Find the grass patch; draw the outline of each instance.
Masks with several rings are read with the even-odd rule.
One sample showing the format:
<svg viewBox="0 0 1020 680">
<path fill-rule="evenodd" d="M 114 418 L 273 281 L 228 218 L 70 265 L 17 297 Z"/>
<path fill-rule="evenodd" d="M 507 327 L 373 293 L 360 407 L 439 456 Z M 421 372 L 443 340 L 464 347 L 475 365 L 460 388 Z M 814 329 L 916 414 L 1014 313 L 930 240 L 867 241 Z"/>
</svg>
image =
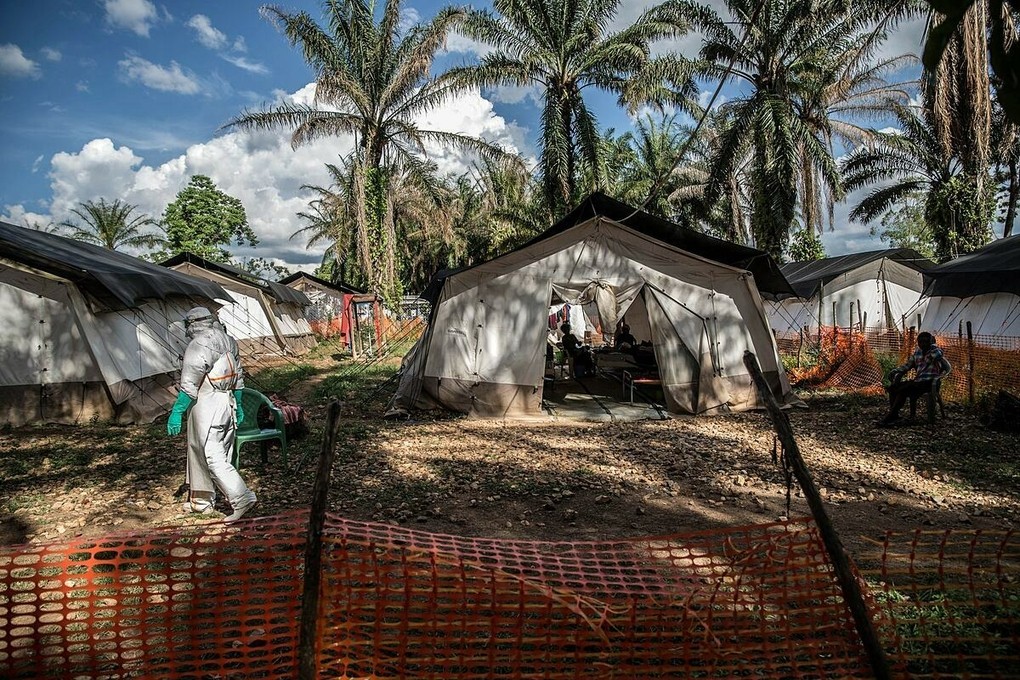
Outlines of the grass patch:
<svg viewBox="0 0 1020 680">
<path fill-rule="evenodd" d="M 366 399 L 378 390 L 382 385 L 395 376 L 398 370 L 398 366 L 392 365 L 373 365 L 365 367 L 353 365 L 342 368 L 323 379 L 316 387 L 313 397 L 317 399 L 328 399 L 334 397 L 343 400 Z"/>
<path fill-rule="evenodd" d="M 317 370 L 314 366 L 307 364 L 288 364 L 290 365 L 273 366 L 250 374 L 250 382 L 260 391 L 266 394 L 282 392 L 292 385 L 316 374 Z"/>
</svg>

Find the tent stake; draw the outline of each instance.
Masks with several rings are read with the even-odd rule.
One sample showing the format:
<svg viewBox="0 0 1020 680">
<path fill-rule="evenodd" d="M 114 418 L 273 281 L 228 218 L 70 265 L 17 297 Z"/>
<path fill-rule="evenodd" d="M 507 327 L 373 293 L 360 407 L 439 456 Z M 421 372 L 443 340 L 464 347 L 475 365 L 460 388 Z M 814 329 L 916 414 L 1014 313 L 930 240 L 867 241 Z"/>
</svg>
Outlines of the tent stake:
<svg viewBox="0 0 1020 680">
<path fill-rule="evenodd" d="M 859 635 L 867 653 L 875 679 L 884 680 L 891 678 L 889 664 L 865 603 L 857 580 L 850 566 L 849 558 L 829 518 L 817 489 L 799 450 L 787 415 L 779 406 L 760 369 L 755 355 L 749 351 L 744 352 L 744 362 L 765 405 L 794 474 L 798 480 L 831 560 L 844 597 L 851 612 Z"/>
<path fill-rule="evenodd" d="M 313 680 L 318 677 L 317 668 L 317 629 L 321 576 L 322 535 L 327 507 L 330 477 L 335 451 L 335 443 L 340 411 L 339 401 L 332 399 L 328 406 L 326 423 L 313 492 L 304 557 L 304 578 L 302 590 L 298 656 L 299 664 L 299 680 Z"/>
</svg>

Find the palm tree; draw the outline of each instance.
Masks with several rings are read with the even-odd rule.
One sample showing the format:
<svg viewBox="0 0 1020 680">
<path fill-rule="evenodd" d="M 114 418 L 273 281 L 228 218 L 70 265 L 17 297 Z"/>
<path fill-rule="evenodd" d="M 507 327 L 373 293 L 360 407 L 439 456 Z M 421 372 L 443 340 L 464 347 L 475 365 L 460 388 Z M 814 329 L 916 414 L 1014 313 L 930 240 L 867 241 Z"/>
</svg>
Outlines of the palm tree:
<svg viewBox="0 0 1020 680">
<path fill-rule="evenodd" d="M 721 107 L 731 122 L 722 134 L 710 168 L 706 197 L 710 205 L 727 190 L 736 166 L 750 153 L 748 170 L 751 230 L 756 246 L 780 259 L 796 221 L 798 206 L 814 206 L 821 190 L 838 201 L 844 193 L 831 145 L 836 105 L 864 85 L 842 72 L 855 73 L 871 58 L 885 29 L 872 7 L 847 0 L 725 0 L 735 27 L 713 12 L 698 16 L 705 38 L 700 55 L 707 64 L 708 73 L 718 78 L 731 76 L 743 83 L 743 91 Z M 839 67 L 844 55 L 853 55 L 853 59 Z"/>
<path fill-rule="evenodd" d="M 685 142 L 691 131 L 678 123 L 676 115 L 663 116 L 658 121 L 649 114 L 639 119 L 634 132 L 622 136 L 630 151 L 629 157 L 620 170 L 617 194 L 621 200 L 633 205 L 643 205 L 647 211 L 669 219 L 675 219 L 677 210 L 670 198 L 679 189 L 677 170 L 684 162 Z"/>
<path fill-rule="evenodd" d="M 69 236 L 74 239 L 94 244 L 113 250 L 124 248 L 150 248 L 158 245 L 163 241 L 158 235 L 142 233 L 141 228 L 149 226 L 158 226 L 159 222 L 145 214 L 131 215 L 138 207 L 115 199 L 111 204 L 101 197 L 97 203 L 90 200 L 81 203 L 70 211 L 81 222 L 69 219 L 60 222 L 59 226 L 70 230 Z"/>
<path fill-rule="evenodd" d="M 226 125 L 243 129 L 292 129 L 292 146 L 311 143 L 323 137 L 353 135 L 356 149 L 351 159 L 353 214 L 359 263 L 371 286 L 390 300 L 400 296 L 400 289 L 390 186 L 396 174 L 407 172 L 419 174 L 429 166 L 423 159 L 428 145 L 439 144 L 473 151 L 483 155 L 500 155 L 504 152 L 481 140 L 462 134 L 423 129 L 414 122 L 419 116 L 448 100 L 455 92 L 447 77 L 430 77 L 430 67 L 449 30 L 465 18 L 464 10 L 449 8 L 441 10 L 431 21 L 402 30 L 402 0 L 386 0 L 380 20 L 376 21 L 374 3 L 363 0 L 336 0 L 324 3 L 325 26 L 317 25 L 307 12 L 290 12 L 278 7 L 264 7 L 263 12 L 303 54 L 316 76 L 315 100 L 312 105 L 285 104 L 259 111 L 245 111 Z"/>
<path fill-rule="evenodd" d="M 920 115 L 910 108 L 894 104 L 892 109 L 901 130 L 897 133 L 875 133 L 874 141 L 853 151 L 844 159 L 842 166 L 845 188 L 850 191 L 876 185 L 851 211 L 850 218 L 868 223 L 915 201 L 923 203 L 923 215 L 935 242 L 937 257 L 946 259 L 974 249 L 961 227 L 969 218 L 976 204 L 985 215 L 990 215 L 994 208 L 994 201 L 986 199 L 977 204 L 962 176 L 964 165 L 949 152 L 926 113 Z"/>
<path fill-rule="evenodd" d="M 479 64 L 450 71 L 466 87 L 487 87 L 509 86 L 538 88 L 542 96 L 540 174 L 546 203 L 557 218 L 583 193 L 606 188 L 598 124 L 583 95 L 585 89 L 601 90 L 617 96 L 619 103 L 634 113 L 643 104 L 672 105 L 692 111 L 691 98 L 695 93 L 692 64 L 675 53 L 651 57 L 650 44 L 658 40 L 677 38 L 687 33 L 689 22 L 672 0 L 645 11 L 633 24 L 613 33 L 607 29 L 617 14 L 621 0 L 493 0 L 493 11 L 474 10 L 459 30 L 494 49 L 482 58 Z M 577 187 L 582 162 L 592 170 L 591 186 Z"/>
</svg>

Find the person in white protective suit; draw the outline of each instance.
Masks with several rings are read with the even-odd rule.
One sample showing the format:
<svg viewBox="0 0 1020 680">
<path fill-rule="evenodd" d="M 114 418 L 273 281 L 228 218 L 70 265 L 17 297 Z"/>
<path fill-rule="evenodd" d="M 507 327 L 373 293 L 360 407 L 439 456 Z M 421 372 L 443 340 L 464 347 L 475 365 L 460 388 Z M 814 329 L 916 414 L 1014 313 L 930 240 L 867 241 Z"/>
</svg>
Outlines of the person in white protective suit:
<svg viewBox="0 0 1020 680">
<path fill-rule="evenodd" d="M 210 513 L 214 507 L 217 490 L 226 497 L 233 511 L 224 521 L 231 522 L 238 520 L 255 506 L 258 497 L 248 487 L 231 463 L 236 427 L 244 418 L 241 402 L 241 390 L 244 385 L 237 344 L 207 308 L 196 307 L 185 314 L 186 335 L 190 340 L 183 359 L 179 395 L 171 411 L 166 430 L 171 437 L 180 433 L 183 415 L 191 405 L 187 428 L 188 432 L 187 480 L 190 490 L 189 499 L 184 505 L 185 512 Z"/>
</svg>

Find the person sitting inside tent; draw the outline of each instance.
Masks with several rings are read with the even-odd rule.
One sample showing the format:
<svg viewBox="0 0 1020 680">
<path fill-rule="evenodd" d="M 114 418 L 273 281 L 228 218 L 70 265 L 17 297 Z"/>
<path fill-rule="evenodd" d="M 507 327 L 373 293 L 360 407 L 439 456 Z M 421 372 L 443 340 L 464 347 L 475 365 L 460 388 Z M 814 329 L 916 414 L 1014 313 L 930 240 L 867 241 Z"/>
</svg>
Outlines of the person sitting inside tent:
<svg viewBox="0 0 1020 680">
<path fill-rule="evenodd" d="M 934 337 L 928 332 L 921 332 L 917 338 L 918 348 L 906 362 L 889 373 L 893 383 L 888 388 L 890 400 L 890 412 L 879 422 L 879 426 L 888 426 L 899 420 L 899 412 L 908 399 L 917 397 L 930 392 L 934 380 L 940 379 L 950 372 L 951 366 L 935 343 Z M 915 371 L 914 380 L 902 381 L 898 379 L 907 374 L 911 370 Z"/>
<path fill-rule="evenodd" d="M 561 341 L 563 348 L 567 355 L 571 373 L 575 378 L 582 377 L 591 373 L 594 367 L 594 361 L 589 351 L 572 332 L 570 324 L 565 321 L 560 328 L 562 334 Z"/>
<path fill-rule="evenodd" d="M 630 331 L 630 326 L 626 324 L 623 324 L 620 333 L 616 334 L 614 341 L 615 341 L 615 349 L 619 351 L 626 351 L 632 349 L 637 344 L 636 340 Z"/>
</svg>

